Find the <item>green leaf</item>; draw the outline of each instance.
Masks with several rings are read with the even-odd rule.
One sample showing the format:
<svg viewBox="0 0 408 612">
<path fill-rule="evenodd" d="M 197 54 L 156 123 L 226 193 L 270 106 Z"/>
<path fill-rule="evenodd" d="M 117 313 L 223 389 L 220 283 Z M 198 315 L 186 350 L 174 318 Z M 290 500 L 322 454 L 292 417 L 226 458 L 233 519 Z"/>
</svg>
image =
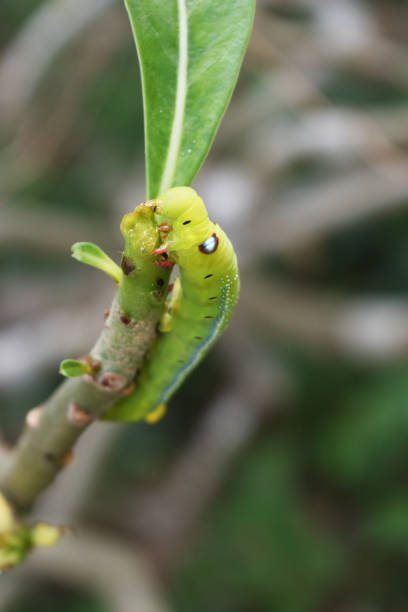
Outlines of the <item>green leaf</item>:
<svg viewBox="0 0 408 612">
<path fill-rule="evenodd" d="M 71 359 L 66 359 L 61 362 L 60 366 L 60 370 L 59 370 L 61 374 L 67 377 L 78 377 L 91 372 L 92 371 L 89 365 L 79 361 Z"/>
<path fill-rule="evenodd" d="M 237 78 L 253 20 L 255 0 L 235 0 L 231 2 L 224 0 L 125 0 L 133 29 L 139 56 L 144 96 L 147 179 L 147 190 L 149 199 L 155 197 L 172 186 L 189 185 L 205 158 L 232 93 Z"/>
<path fill-rule="evenodd" d="M 99 247 L 93 243 L 83 242 L 78 242 L 71 246 L 72 257 L 81 262 L 99 269 L 106 273 L 109 276 L 116 282 L 120 282 L 123 274 L 121 268 Z"/>
</svg>

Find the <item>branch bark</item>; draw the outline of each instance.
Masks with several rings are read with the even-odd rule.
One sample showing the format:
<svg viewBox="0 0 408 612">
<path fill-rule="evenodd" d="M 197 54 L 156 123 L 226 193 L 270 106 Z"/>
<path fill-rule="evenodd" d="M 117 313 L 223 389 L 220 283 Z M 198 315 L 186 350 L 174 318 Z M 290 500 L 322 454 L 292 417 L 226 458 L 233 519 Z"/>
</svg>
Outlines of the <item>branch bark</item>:
<svg viewBox="0 0 408 612">
<path fill-rule="evenodd" d="M 124 325 L 120 318 L 121 314 L 117 295 L 113 303 L 110 316 L 95 346 L 90 354 L 92 359 L 96 361 L 101 360 L 102 366 L 96 377 L 87 376 L 66 380 L 42 406 L 28 413 L 26 427 L 17 447 L 12 461 L 3 483 L 3 492 L 18 509 L 24 509 L 30 506 L 40 492 L 50 484 L 56 475 L 68 462 L 71 450 L 81 433 L 119 398 L 124 389 L 133 379 L 136 369 L 141 362 L 145 353 L 156 334 L 155 327 L 157 317 L 145 318 L 140 324 Z"/>
<path fill-rule="evenodd" d="M 161 314 L 170 271 L 159 271 L 151 254 L 160 241 L 158 231 L 154 225 L 152 209 L 142 204 L 131 214 L 125 216 L 126 224 L 121 226 L 125 240 L 125 249 L 122 260 L 124 273 L 104 328 L 88 358 L 92 373 L 65 381 L 44 404 L 28 413 L 25 431 L 18 444 L 3 482 L 3 492 L 19 511 L 29 508 L 40 492 L 50 484 L 57 474 L 70 460 L 72 448 L 80 435 L 88 426 L 118 400 L 134 377 L 157 333 L 156 326 Z M 159 289 L 156 281 L 159 273 L 160 277 Z"/>
</svg>

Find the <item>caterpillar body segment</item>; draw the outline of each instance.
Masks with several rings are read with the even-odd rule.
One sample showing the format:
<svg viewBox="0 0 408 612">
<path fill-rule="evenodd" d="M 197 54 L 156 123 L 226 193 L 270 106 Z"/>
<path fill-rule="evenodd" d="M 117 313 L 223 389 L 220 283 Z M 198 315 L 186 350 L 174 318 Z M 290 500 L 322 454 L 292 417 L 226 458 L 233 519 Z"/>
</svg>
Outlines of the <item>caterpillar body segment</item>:
<svg viewBox="0 0 408 612">
<path fill-rule="evenodd" d="M 192 188 L 177 186 L 149 203 L 153 207 L 156 224 L 164 234 L 162 246 L 154 252 L 161 258 L 164 254 L 179 266 L 180 280 L 176 282 L 160 324 L 161 334 L 153 344 L 136 382 L 135 392 L 117 402 L 103 418 L 110 420 L 131 421 L 142 419 L 166 403 L 192 370 L 204 357 L 228 324 L 239 294 L 239 276 L 236 256 L 228 237 L 217 224 L 210 221 L 203 201 Z"/>
</svg>

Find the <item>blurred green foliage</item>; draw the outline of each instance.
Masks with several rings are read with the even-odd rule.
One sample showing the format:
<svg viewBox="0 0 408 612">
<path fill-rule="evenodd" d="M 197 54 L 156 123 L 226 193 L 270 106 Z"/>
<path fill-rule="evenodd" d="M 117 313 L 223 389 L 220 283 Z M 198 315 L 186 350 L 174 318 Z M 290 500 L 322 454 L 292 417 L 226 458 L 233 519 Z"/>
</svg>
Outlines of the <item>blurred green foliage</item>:
<svg viewBox="0 0 408 612">
<path fill-rule="evenodd" d="M 327 591 L 336 584 L 343 559 L 342 544 L 323 531 L 319 532 L 300 495 L 299 467 L 295 450 L 287 439 L 277 436 L 272 440 L 262 440 L 250 455 L 240 460 L 235 477 L 224 494 L 210 525 L 203 529 L 198 547 L 198 553 L 182 571 L 176 582 L 174 594 L 175 609 L 185 612 L 195 609 L 199 612 L 211 609 L 215 612 L 239 612 L 277 609 L 288 612 L 315 610 Z"/>
<path fill-rule="evenodd" d="M 332 71 L 322 88 L 322 93 L 327 96 L 329 100 L 337 106 L 354 107 L 360 107 L 366 109 L 377 107 L 381 108 L 387 104 L 405 104 L 408 100 L 408 87 L 388 83 L 385 88 L 383 79 L 378 79 L 374 77 L 362 76 L 361 72 L 343 69 L 338 71 Z"/>
</svg>

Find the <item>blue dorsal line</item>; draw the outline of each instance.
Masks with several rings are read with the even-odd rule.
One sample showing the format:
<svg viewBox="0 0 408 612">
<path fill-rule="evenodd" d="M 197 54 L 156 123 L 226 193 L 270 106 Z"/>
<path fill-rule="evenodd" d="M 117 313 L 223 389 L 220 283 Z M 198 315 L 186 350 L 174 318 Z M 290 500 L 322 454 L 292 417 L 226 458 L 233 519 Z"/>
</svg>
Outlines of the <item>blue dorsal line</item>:
<svg viewBox="0 0 408 612">
<path fill-rule="evenodd" d="M 179 371 L 177 375 L 168 386 L 163 391 L 158 400 L 156 405 L 166 402 L 170 394 L 176 389 L 198 360 L 202 351 L 210 344 L 217 332 L 218 328 L 222 321 L 225 315 L 225 306 L 230 288 L 223 287 L 221 292 L 220 305 L 220 313 L 216 319 L 212 323 L 207 338 L 202 343 L 198 344 L 190 359 Z"/>
</svg>

